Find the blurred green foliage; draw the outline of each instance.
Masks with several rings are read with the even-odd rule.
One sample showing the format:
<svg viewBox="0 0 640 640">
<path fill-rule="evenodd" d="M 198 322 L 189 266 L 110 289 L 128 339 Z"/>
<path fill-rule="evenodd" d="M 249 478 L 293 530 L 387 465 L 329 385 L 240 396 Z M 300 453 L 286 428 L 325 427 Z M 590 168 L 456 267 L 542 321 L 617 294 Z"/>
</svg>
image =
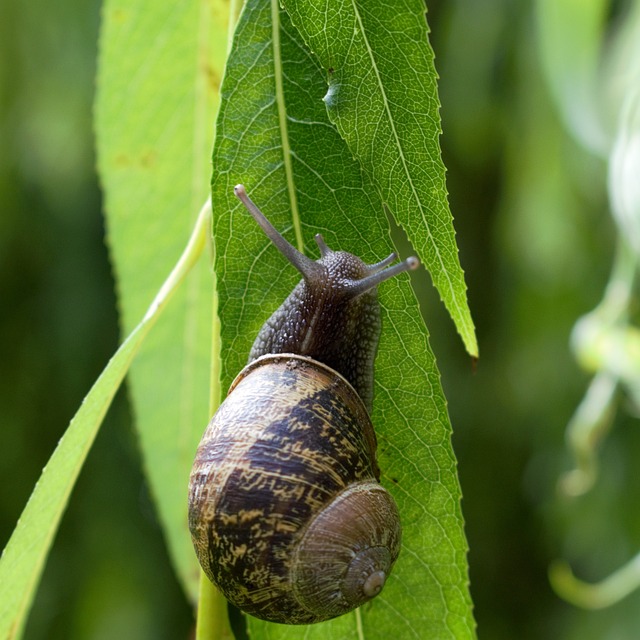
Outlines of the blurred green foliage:
<svg viewBox="0 0 640 640">
<path fill-rule="evenodd" d="M 620 411 L 601 453 L 600 476 L 592 492 L 571 500 L 559 497 L 556 481 L 572 464 L 563 433 L 589 382 L 568 347 L 575 319 L 597 306 L 607 282 L 615 248 L 615 230 L 607 209 L 605 164 L 580 148 L 564 129 L 541 76 L 533 6 L 523 0 L 441 0 L 429 3 L 431 34 L 439 74 L 444 134 L 441 139 L 456 230 L 482 354 L 475 375 L 451 323 L 425 275 L 418 284 L 451 412 L 470 550 L 471 586 L 480 638 L 632 639 L 640 626 L 640 592 L 607 610 L 587 613 L 562 601 L 551 590 L 546 572 L 553 558 L 567 558 L 581 578 L 599 580 L 626 562 L 640 548 L 640 476 L 635 470 L 640 434 L 632 415 Z M 64 0 L 54 4 L 36 0 L 30 3 L 3 3 L 0 25 L 0 355 L 2 454 L 0 473 L 0 544 L 4 546 L 41 470 L 84 395 L 118 345 L 116 302 L 104 241 L 91 126 L 99 3 Z M 142 475 L 126 399 L 122 393 L 109 415 L 79 481 L 55 543 L 27 628 L 26 638 L 188 638 L 193 625 L 191 613 L 173 575 Z"/>
</svg>

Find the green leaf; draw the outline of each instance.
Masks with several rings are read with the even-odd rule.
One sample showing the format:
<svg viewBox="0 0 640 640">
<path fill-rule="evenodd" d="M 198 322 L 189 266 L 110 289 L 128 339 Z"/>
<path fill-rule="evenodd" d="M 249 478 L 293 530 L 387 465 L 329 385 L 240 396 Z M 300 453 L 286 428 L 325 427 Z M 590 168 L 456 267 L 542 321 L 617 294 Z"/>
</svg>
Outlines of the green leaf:
<svg viewBox="0 0 640 640">
<path fill-rule="evenodd" d="M 219 285 L 224 387 L 244 365 L 257 330 L 291 290 L 300 276 L 285 262 L 233 196 L 233 186 L 241 182 L 278 229 L 313 258 L 319 254 L 312 235 L 320 231 L 331 248 L 352 251 L 370 263 L 387 256 L 392 247 L 383 204 L 374 187 L 327 116 L 321 97 L 326 93 L 325 75 L 276 1 L 249 0 L 241 17 L 226 70 L 213 158 L 214 170 L 212 189 L 214 218 L 215 264 Z M 383 332 L 378 356 L 373 421 L 378 434 L 382 482 L 394 495 L 400 507 L 404 529 L 402 554 L 382 594 L 361 610 L 325 623 L 302 628 L 273 625 L 249 618 L 249 628 L 253 638 L 304 638 L 474 637 L 474 630 L 468 586 L 465 541 L 449 419 L 436 365 L 407 274 L 381 286 L 380 297 L 383 308 Z"/>
<path fill-rule="evenodd" d="M 96 112 L 98 163 L 105 194 L 109 244 L 115 268 L 124 332 L 129 330 L 156 291 L 167 268 L 178 256 L 193 225 L 194 216 L 208 195 L 210 149 L 218 97 L 217 89 L 226 54 L 228 5 L 223 0 L 176 2 L 169 0 L 107 0 L 103 14 Z M 132 368 L 130 383 L 133 405 L 146 471 L 177 573 L 194 603 L 197 597 L 199 572 L 187 526 L 187 484 L 195 449 L 208 420 L 211 359 L 213 286 L 208 263 L 201 261 L 174 304 L 165 315 Z"/>
<path fill-rule="evenodd" d="M 406 0 L 402 2 L 325 0 L 322 4 L 296 0 L 284 0 L 284 5 L 309 48 L 316 54 L 328 77 L 328 89 L 324 98 L 330 118 L 372 182 L 376 185 L 381 198 L 404 229 L 427 268 L 470 354 L 477 357 L 478 350 L 474 327 L 467 302 L 464 275 L 460 265 L 445 183 L 445 168 L 441 159 L 439 141 L 440 125 L 437 77 L 427 33 L 424 0 Z"/>
<path fill-rule="evenodd" d="M 109 406 L 143 341 L 158 318 L 168 300 L 203 251 L 211 208 L 207 205 L 201 212 L 191 239 L 176 266 L 154 299 L 143 319 L 117 351 L 84 400 L 43 471 L 0 560 L 0 637 L 7 640 L 21 637 L 29 610 L 51 545 L 72 489 Z"/>
</svg>

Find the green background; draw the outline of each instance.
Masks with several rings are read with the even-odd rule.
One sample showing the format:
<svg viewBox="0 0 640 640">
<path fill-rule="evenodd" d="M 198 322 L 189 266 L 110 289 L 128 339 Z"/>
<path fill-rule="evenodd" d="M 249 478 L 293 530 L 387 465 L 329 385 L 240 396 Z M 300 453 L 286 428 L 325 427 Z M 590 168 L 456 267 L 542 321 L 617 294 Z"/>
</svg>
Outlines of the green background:
<svg viewBox="0 0 640 640">
<path fill-rule="evenodd" d="M 640 593 L 603 612 L 583 612 L 559 600 L 548 585 L 547 567 L 555 557 L 569 558 L 580 576 L 597 581 L 621 565 L 640 547 L 639 474 L 634 473 L 634 452 L 640 451 L 640 432 L 632 419 L 621 415 L 603 449 L 601 477 L 594 491 L 571 503 L 557 497 L 556 481 L 571 463 L 564 447 L 564 429 L 588 382 L 569 350 L 569 335 L 576 318 L 597 305 L 609 275 L 615 232 L 606 205 L 604 164 L 586 155 L 564 132 L 541 77 L 532 7 L 527 1 L 429 2 L 429 19 L 440 82 L 444 134 L 441 139 L 451 205 L 482 356 L 475 373 L 455 331 L 426 276 L 417 282 L 449 404 L 462 489 L 475 613 L 481 638 L 635 638 L 640 627 Z M 100 5 L 96 2 L 35 0 L 3 6 L 0 24 L 0 431 L 0 546 L 4 546 L 41 470 L 82 399 L 118 344 L 116 301 L 105 242 L 91 125 Z M 27 628 L 26 638 L 187 638 L 192 631 L 192 616 L 170 568 L 161 533 L 142 475 L 125 393 L 120 393 L 97 439 L 61 524 Z"/>
</svg>

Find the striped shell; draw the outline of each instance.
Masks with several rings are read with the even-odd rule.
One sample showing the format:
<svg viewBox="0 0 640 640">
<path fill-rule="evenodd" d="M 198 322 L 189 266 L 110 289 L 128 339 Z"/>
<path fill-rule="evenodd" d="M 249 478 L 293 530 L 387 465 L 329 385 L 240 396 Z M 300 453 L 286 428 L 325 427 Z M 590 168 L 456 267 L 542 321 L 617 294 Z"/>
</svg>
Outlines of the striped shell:
<svg viewBox="0 0 640 640">
<path fill-rule="evenodd" d="M 351 385 L 334 370 L 309 358 L 288 354 L 266 355 L 249 364 L 234 381 L 227 397 L 203 434 L 191 475 L 189 493 L 189 524 L 196 552 L 205 572 L 233 604 L 251 615 L 272 621 L 299 625 L 333 618 L 356 608 L 379 593 L 399 553 L 401 533 L 398 510 L 391 496 L 377 481 L 378 471 L 375 459 L 375 433 L 363 403 Z"/>
</svg>

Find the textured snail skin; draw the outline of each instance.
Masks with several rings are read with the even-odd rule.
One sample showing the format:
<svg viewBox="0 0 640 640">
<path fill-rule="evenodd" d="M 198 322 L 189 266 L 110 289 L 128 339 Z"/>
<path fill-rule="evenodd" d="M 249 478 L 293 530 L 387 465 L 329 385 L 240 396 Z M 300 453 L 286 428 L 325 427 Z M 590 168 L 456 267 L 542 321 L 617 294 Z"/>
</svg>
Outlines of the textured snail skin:
<svg viewBox="0 0 640 640">
<path fill-rule="evenodd" d="M 375 461 L 375 435 L 365 407 L 352 386 L 333 370 L 308 358 L 285 354 L 266 356 L 248 365 L 234 382 L 228 396 L 204 433 L 192 472 L 190 486 L 190 526 L 196 551 L 205 572 L 231 602 L 246 612 L 263 619 L 294 624 L 317 622 L 346 613 L 378 594 L 399 552 L 400 536 L 399 514 L 392 498 L 377 481 L 378 470 Z"/>
<path fill-rule="evenodd" d="M 375 288 L 353 298 L 343 283 L 360 280 L 368 274 L 368 267 L 359 257 L 346 252 L 332 251 L 316 262 L 324 268 L 322 278 L 301 280 L 284 302 L 265 323 L 258 335 L 250 352 L 250 360 L 269 353 L 294 353 L 308 356 L 328 365 L 347 379 L 354 387 L 370 412 L 373 398 L 374 362 L 381 329 L 380 311 Z"/>
</svg>

